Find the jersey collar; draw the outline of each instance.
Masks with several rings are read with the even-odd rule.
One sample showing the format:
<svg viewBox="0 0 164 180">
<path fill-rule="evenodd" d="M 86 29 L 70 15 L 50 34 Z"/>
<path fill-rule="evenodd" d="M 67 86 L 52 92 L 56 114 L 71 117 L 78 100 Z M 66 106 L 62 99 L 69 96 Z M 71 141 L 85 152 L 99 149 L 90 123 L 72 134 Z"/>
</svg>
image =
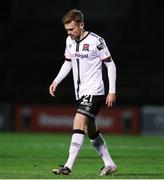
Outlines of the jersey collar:
<svg viewBox="0 0 164 180">
<path fill-rule="evenodd" d="M 81 40 L 75 39 L 76 43 L 79 43 L 85 39 L 90 33 L 90 30 Z"/>
</svg>

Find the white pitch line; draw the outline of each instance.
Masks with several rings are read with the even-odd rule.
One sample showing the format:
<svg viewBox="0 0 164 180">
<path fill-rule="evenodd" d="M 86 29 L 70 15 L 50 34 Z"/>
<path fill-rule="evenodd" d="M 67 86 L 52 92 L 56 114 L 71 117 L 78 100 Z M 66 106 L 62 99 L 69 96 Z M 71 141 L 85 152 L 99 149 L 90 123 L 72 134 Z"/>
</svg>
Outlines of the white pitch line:
<svg viewBox="0 0 164 180">
<path fill-rule="evenodd" d="M 133 150 L 137 150 L 135 149 L 140 150 L 164 150 L 164 147 L 154 146 L 148 146 L 144 145 L 146 146 L 142 146 L 138 145 L 140 146 L 134 146 L 136 147 L 132 146 L 121 145 L 117 146 L 113 145 L 113 146 L 108 145 L 108 148 L 111 149 L 117 149 L 115 150 L 120 149 L 118 150 L 122 149 L 125 150 L 123 149 L 127 150 L 125 149 Z M 56 145 L 53 145 L 53 147 L 57 146 L 59 148 L 66 148 L 66 146 L 69 146 L 62 143 L 60 143 Z M 82 149 L 93 149 L 92 145 L 84 145 L 83 144 Z"/>
</svg>

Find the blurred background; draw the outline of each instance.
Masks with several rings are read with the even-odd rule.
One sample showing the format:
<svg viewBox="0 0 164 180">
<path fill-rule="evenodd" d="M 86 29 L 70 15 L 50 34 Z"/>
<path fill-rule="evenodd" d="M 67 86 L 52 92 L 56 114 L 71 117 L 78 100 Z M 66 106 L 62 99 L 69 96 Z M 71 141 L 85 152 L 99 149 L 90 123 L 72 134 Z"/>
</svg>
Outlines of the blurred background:
<svg viewBox="0 0 164 180">
<path fill-rule="evenodd" d="M 0 14 L 1 18 L 0 29 L 0 131 L 53 132 L 71 132 L 73 115 L 75 111 L 74 107 L 75 99 L 71 73 L 63 81 L 58 88 L 55 100 L 50 96 L 48 90 L 50 84 L 58 72 L 64 60 L 65 40 L 67 36 L 62 24 L 61 20 L 64 14 L 69 10 L 75 8 L 82 10 L 85 16 L 85 26 L 86 30 L 93 31 L 105 39 L 117 67 L 117 103 L 115 108 L 108 110 L 104 107 L 100 113 L 98 121 L 103 131 L 108 133 L 123 134 L 164 134 L 164 67 L 164 53 L 163 46 L 164 40 L 163 31 L 164 4 L 162 0 L 155 1 L 139 0 L 89 0 L 10 0 L 0 1 Z M 107 69 L 103 68 L 104 81 L 107 83 L 106 70 Z"/>
</svg>

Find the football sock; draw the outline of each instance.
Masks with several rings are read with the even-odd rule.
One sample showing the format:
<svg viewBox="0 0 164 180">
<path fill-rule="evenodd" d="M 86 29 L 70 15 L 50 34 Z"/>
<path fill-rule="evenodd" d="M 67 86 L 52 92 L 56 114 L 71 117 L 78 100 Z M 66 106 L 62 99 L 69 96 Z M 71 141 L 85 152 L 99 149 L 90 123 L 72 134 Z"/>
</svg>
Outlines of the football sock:
<svg viewBox="0 0 164 180">
<path fill-rule="evenodd" d="M 112 159 L 109 153 L 107 148 L 106 143 L 102 135 L 97 131 L 93 136 L 89 136 L 90 140 L 91 143 L 101 157 L 104 163 L 105 167 L 112 166 L 116 165 L 115 164 Z"/>
<path fill-rule="evenodd" d="M 69 152 L 69 156 L 67 161 L 65 165 L 67 167 L 71 170 L 74 163 L 74 161 L 75 161 L 81 146 L 83 144 L 84 136 L 85 132 L 81 130 L 77 129 L 78 130 L 73 130 L 73 133 L 70 146 Z"/>
</svg>

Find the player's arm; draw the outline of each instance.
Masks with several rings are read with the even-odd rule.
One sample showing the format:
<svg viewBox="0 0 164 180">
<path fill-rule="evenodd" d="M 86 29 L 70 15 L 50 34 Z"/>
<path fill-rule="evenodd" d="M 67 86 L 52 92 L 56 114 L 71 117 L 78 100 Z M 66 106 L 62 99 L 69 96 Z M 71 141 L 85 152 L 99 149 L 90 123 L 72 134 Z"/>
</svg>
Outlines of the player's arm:
<svg viewBox="0 0 164 180">
<path fill-rule="evenodd" d="M 107 69 L 108 78 L 109 82 L 109 90 L 108 94 L 106 98 L 106 103 L 108 108 L 111 107 L 112 107 L 116 100 L 116 67 L 114 62 L 110 56 L 109 58 L 108 58 L 104 60 L 103 61 Z"/>
<path fill-rule="evenodd" d="M 97 53 L 99 57 L 104 63 L 107 68 L 108 77 L 109 83 L 109 91 L 106 99 L 106 103 L 108 107 L 112 107 L 114 102 L 115 102 L 116 98 L 116 67 L 111 57 L 111 55 L 106 44 L 104 39 L 103 38 L 99 38 L 97 41 Z"/>
<path fill-rule="evenodd" d="M 55 96 L 55 93 L 57 85 L 67 76 L 70 71 L 72 67 L 71 62 L 70 60 L 66 59 L 61 68 L 58 74 L 49 87 L 49 93 L 53 96 Z"/>
</svg>

